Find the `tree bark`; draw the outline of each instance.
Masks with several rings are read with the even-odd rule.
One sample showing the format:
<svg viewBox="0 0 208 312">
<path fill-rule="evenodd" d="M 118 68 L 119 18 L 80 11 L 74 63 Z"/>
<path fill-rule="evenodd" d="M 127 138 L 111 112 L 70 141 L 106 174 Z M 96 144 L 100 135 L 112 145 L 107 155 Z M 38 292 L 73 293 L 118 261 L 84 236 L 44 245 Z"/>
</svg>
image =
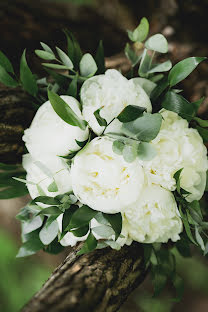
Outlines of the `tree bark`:
<svg viewBox="0 0 208 312">
<path fill-rule="evenodd" d="M 88 254 L 80 256 L 75 256 L 81 245 L 73 249 L 63 263 L 57 268 L 49 279 L 42 288 L 23 309 L 22 312 L 43 312 L 47 311 L 54 312 L 107 312 L 112 312 L 117 311 L 122 304 L 133 290 L 144 280 L 147 272 L 144 265 L 143 246 L 134 242 L 131 246 L 124 246 L 120 251 L 116 251 L 109 248 L 98 250 Z"/>
</svg>

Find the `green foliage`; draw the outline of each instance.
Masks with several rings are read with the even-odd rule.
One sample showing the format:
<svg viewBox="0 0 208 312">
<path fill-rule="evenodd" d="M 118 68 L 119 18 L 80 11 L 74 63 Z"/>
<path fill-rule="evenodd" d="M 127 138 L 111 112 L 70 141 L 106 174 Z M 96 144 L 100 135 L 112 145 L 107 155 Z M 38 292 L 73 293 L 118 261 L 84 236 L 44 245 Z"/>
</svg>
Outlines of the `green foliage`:
<svg viewBox="0 0 208 312">
<path fill-rule="evenodd" d="M 107 121 L 103 118 L 100 116 L 100 112 L 102 109 L 102 107 L 98 109 L 94 112 L 94 115 L 99 125 L 102 126 L 106 127 L 107 125 Z"/>
<path fill-rule="evenodd" d="M 97 69 L 97 65 L 94 59 L 91 54 L 87 53 L 88 54 L 84 54 L 80 62 L 80 70 L 81 76 L 86 77 L 92 77 L 96 72 L 98 68 Z"/>
<path fill-rule="evenodd" d="M 26 55 L 26 50 L 24 50 L 24 51 L 21 58 L 20 65 L 20 80 L 22 84 L 23 89 L 31 95 L 35 97 L 36 96 L 37 96 L 38 91 L 38 87 L 35 78 L 27 64 Z"/>
<path fill-rule="evenodd" d="M 104 74 L 106 69 L 105 66 L 105 60 L 104 49 L 102 40 L 100 40 L 96 53 L 95 60 L 97 65 L 97 69 L 98 68 L 96 73 L 99 74 Z"/>
<path fill-rule="evenodd" d="M 67 123 L 71 125 L 80 127 L 80 129 L 85 130 L 87 124 L 86 121 L 80 119 L 69 106 L 61 97 L 53 92 L 48 90 L 48 97 L 52 106 L 55 111 L 59 116 L 61 118 Z"/>
<path fill-rule="evenodd" d="M 136 119 L 142 115 L 145 110 L 146 112 L 146 108 L 134 105 L 129 105 L 124 108 L 124 109 L 117 117 L 117 119 L 121 122 L 126 123 L 132 121 Z"/>
<path fill-rule="evenodd" d="M 137 27 L 132 33 L 132 31 L 128 31 L 128 35 L 130 40 L 134 42 L 141 42 L 145 40 L 148 35 L 149 31 L 149 24 L 148 20 L 144 17 L 143 17 L 140 22 L 140 23 Z"/>
<path fill-rule="evenodd" d="M 84 243 L 83 247 L 81 249 L 77 254 L 78 255 L 80 255 L 88 253 L 94 250 L 97 246 L 97 241 L 95 237 L 94 236 L 90 230 L 90 232 L 86 240 Z"/>
<path fill-rule="evenodd" d="M 140 159 L 146 161 L 148 161 L 154 158 L 157 154 L 157 152 L 154 146 L 150 143 L 145 142 L 141 142 L 138 147 L 137 154 Z"/>
</svg>

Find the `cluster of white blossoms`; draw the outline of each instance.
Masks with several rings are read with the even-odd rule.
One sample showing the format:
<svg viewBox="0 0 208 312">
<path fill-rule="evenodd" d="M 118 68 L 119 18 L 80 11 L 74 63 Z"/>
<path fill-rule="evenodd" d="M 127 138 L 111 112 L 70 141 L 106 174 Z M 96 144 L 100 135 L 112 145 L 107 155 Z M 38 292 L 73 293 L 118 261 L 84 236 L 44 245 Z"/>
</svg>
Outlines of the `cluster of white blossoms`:
<svg viewBox="0 0 208 312">
<path fill-rule="evenodd" d="M 28 187 L 31 197 L 34 198 L 40 195 L 38 185 L 48 197 L 72 191 L 79 201 L 79 205 L 87 205 L 94 210 L 110 214 L 121 212 L 123 223 L 121 235 L 116 241 L 119 246 L 130 244 L 133 240 L 146 243 L 177 241 L 182 230 L 182 222 L 175 199 L 172 192 L 176 189 L 175 173 L 183 168 L 181 175 L 181 187 L 190 193 L 187 197 L 187 201 L 199 200 L 202 196 L 205 188 L 208 165 L 206 149 L 197 130 L 189 128 L 188 122 L 173 112 L 165 110 L 160 111 L 163 119 L 159 135 L 150 143 L 155 147 L 157 154 L 152 160 L 146 161 L 137 158 L 131 163 L 125 161 L 122 155 L 115 154 L 112 149 L 113 139 L 105 135 L 108 132 L 119 132 L 121 124 L 116 118 L 127 105 L 134 105 L 146 108 L 147 112 L 151 113 L 152 109 L 149 97 L 140 85 L 140 81 L 136 78 L 128 80 L 119 72 L 115 70 L 107 70 L 105 74 L 95 76 L 85 81 L 80 92 L 81 106 L 75 98 L 68 96 L 60 96 L 80 118 L 87 121 L 89 127 L 82 131 L 79 127 L 69 125 L 56 114 L 49 101 L 43 104 L 38 110 L 30 128 L 26 130 L 23 138 L 29 153 L 23 157 L 23 166 L 27 172 Z M 90 128 L 97 136 L 75 155 L 70 167 L 61 156 L 66 156 L 72 151 L 78 151 L 80 148 L 76 141 L 84 141 L 88 139 Z M 78 241 L 86 239 L 87 235 L 80 237 L 76 237 L 69 231 L 61 241 L 63 245 L 75 245 Z M 100 116 L 106 120 L 109 127 L 100 126 L 94 114 L 100 108 Z M 54 193 L 48 192 L 48 187 L 53 180 L 57 183 L 58 190 Z M 59 226 L 59 230 L 62 231 L 62 214 L 57 219 Z M 94 218 L 91 222 L 92 231 L 99 223 Z M 102 238 L 94 233 L 97 239 Z"/>
</svg>

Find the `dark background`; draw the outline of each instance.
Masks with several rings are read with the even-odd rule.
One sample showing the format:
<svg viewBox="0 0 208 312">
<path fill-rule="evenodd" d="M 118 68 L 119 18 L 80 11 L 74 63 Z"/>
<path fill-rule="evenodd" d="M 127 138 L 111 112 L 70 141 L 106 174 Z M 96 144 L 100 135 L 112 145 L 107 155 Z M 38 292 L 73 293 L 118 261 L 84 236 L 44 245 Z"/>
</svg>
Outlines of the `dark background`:
<svg viewBox="0 0 208 312">
<path fill-rule="evenodd" d="M 138 24 L 141 17 L 145 16 L 149 19 L 151 33 L 162 32 L 167 38 L 169 42 L 169 56 L 173 63 L 190 56 L 208 56 L 208 21 L 207 17 L 208 7 L 208 0 L 119 0 L 37 0 L 0 0 L 0 48 L 11 60 L 18 71 L 20 57 L 24 49 L 27 48 L 29 65 L 36 74 L 43 75 L 39 61 L 32 51 L 40 47 L 39 42 L 42 41 L 50 45 L 65 48 L 65 38 L 61 30 L 66 27 L 75 34 L 79 41 L 83 51 L 92 53 L 96 50 L 99 40 L 103 39 L 108 66 L 113 67 L 117 66 L 125 68 L 124 64 L 123 51 L 127 38 L 126 29 L 134 29 Z M 24 259 L 14 259 L 20 243 L 20 228 L 15 216 L 20 207 L 24 205 L 28 198 L 0 201 L 0 311 L 9 312 L 15 312 L 38 290 L 53 270 L 63 259 L 67 251 L 57 257 L 41 252 L 36 256 Z M 123 307 L 121 311 L 135 312 L 139 311 L 150 312 L 164 312 L 175 311 L 204 312 L 208 311 L 208 259 L 202 257 L 199 252 L 193 251 L 194 258 L 184 259 L 177 255 L 179 271 L 185 280 L 186 291 L 182 303 L 175 303 L 170 299 L 174 297 L 174 290 L 169 285 L 159 298 L 152 298 L 152 289 L 149 279 L 138 288 Z M 207 119 L 208 91 L 208 62 L 203 62 L 190 77 L 183 82 L 184 94 L 189 100 L 194 101 L 205 95 L 205 100 L 199 112 L 202 117 Z"/>
</svg>

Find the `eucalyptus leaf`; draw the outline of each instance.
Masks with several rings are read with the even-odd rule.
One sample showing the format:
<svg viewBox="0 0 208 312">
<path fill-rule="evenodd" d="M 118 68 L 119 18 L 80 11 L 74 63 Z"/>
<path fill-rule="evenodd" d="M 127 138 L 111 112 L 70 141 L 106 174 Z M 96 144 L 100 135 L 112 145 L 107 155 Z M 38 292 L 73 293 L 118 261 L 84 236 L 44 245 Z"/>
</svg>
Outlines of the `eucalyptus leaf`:
<svg viewBox="0 0 208 312">
<path fill-rule="evenodd" d="M 139 84 L 144 90 L 149 97 L 150 97 L 151 92 L 155 89 L 157 85 L 153 82 L 148 79 L 139 77 L 132 79 L 135 85 Z"/>
<path fill-rule="evenodd" d="M 168 51 L 168 43 L 165 37 L 161 34 L 156 34 L 152 36 L 145 42 L 145 45 L 146 49 L 147 49 L 162 53 L 167 53 Z"/>
<path fill-rule="evenodd" d="M 142 160 L 145 161 L 149 161 L 153 159 L 157 154 L 157 151 L 155 147 L 150 143 L 145 142 L 141 142 L 138 147 L 137 152 L 138 157 Z"/>
<path fill-rule="evenodd" d="M 37 95 L 38 91 L 36 80 L 30 69 L 27 64 L 26 57 L 26 50 L 24 50 L 24 51 L 21 58 L 20 65 L 20 80 L 22 84 L 24 90 L 30 94 L 35 97 Z"/>
<path fill-rule="evenodd" d="M 47 60 L 54 60 L 56 59 L 54 54 L 50 52 L 41 50 L 35 50 L 35 54 L 42 59 Z"/>
<path fill-rule="evenodd" d="M 148 20 L 144 17 L 143 17 L 140 22 L 140 23 L 137 27 L 133 32 L 129 31 L 128 30 L 128 34 L 130 39 L 131 40 L 135 42 L 141 42 L 145 40 L 148 35 L 149 31 L 149 24 Z"/>
<path fill-rule="evenodd" d="M 117 155 L 122 155 L 124 147 L 125 147 L 125 144 L 122 142 L 118 140 L 115 140 L 113 143 L 112 148 L 114 153 L 119 154 Z"/>
<path fill-rule="evenodd" d="M 9 72 L 14 73 L 14 70 L 12 65 L 10 61 L 2 51 L 0 51 L 0 65 L 7 71 L 5 72 Z"/>
<path fill-rule="evenodd" d="M 129 163 L 133 162 L 136 159 L 137 155 L 137 144 L 131 144 L 133 145 L 126 144 L 123 149 L 122 154 L 125 161 Z"/>
<path fill-rule="evenodd" d="M 153 114 L 145 113 L 143 117 L 138 118 L 134 121 L 127 123 L 123 124 L 122 129 L 125 134 L 142 141 L 148 142 L 154 139 L 158 134 L 159 133 L 162 121 L 162 117 L 159 113 Z"/>
<path fill-rule="evenodd" d="M 147 77 L 148 75 L 148 73 L 151 67 L 151 64 L 152 60 L 148 53 L 147 49 L 144 49 L 141 60 L 140 65 L 138 71 L 139 76 L 143 77 Z"/>
<path fill-rule="evenodd" d="M 73 69 L 73 64 L 71 60 L 67 54 L 59 48 L 57 46 L 56 49 L 58 53 L 60 59 L 65 66 L 69 69 Z"/>
<path fill-rule="evenodd" d="M 99 226 L 93 227 L 92 229 L 93 233 L 94 233 L 100 237 L 100 238 L 105 239 L 110 239 L 115 233 L 111 226 L 105 225 L 101 225 Z"/>
<path fill-rule="evenodd" d="M 59 205 L 60 203 L 61 202 L 57 199 L 53 197 L 45 196 L 39 196 L 35 198 L 34 201 L 34 202 L 38 202 L 49 205 Z"/>
<path fill-rule="evenodd" d="M 169 71 L 172 67 L 172 65 L 171 61 L 167 60 L 169 61 L 167 61 L 163 63 L 152 66 L 152 67 L 148 72 L 148 73 L 163 72 Z"/>
<path fill-rule="evenodd" d="M 85 77 L 89 77 L 93 76 L 96 72 L 98 68 L 96 63 L 94 59 L 91 54 L 87 53 L 88 54 L 84 54 L 80 62 L 80 70 L 81 76 Z"/>
<path fill-rule="evenodd" d="M 58 187 L 55 181 L 53 181 L 48 187 L 48 191 L 51 192 L 57 192 L 58 191 Z"/>
<path fill-rule="evenodd" d="M 41 216 L 37 216 L 35 217 L 30 220 L 26 222 L 22 222 L 22 232 L 25 234 L 29 233 L 41 227 L 43 223 L 43 217 Z"/>
<path fill-rule="evenodd" d="M 20 248 L 16 256 L 18 258 L 32 255 L 36 253 L 38 251 L 44 247 L 43 243 L 41 242 L 39 238 L 38 233 L 37 231 L 31 233 L 32 235 L 29 240 L 25 241 L 21 247 Z"/>
<path fill-rule="evenodd" d="M 169 73 L 168 78 L 169 82 L 171 87 L 175 85 L 185 79 L 200 63 L 206 59 L 206 57 L 190 57 L 181 61 L 174 66 Z"/>
<path fill-rule="evenodd" d="M 18 86 L 18 82 L 11 77 L 10 74 L 8 74 L 4 67 L 1 64 L 0 67 L 0 82 L 9 87 L 16 87 Z"/>
<path fill-rule="evenodd" d="M 55 238 L 58 234 L 58 224 L 56 220 L 55 220 L 51 223 L 47 224 L 47 221 L 46 223 L 39 233 L 39 237 L 41 241 L 44 245 L 49 245 Z"/>
<path fill-rule="evenodd" d="M 66 94 L 71 96 L 75 98 L 77 97 L 77 85 L 78 77 L 76 74 L 73 79 L 69 85 L 68 89 L 67 90 Z"/>
<path fill-rule="evenodd" d="M 74 126 L 78 126 L 80 129 L 85 130 L 87 124 L 86 121 L 83 120 L 79 118 L 65 101 L 58 95 L 48 90 L 48 97 L 52 106 L 55 111 L 59 116 L 62 119 L 67 123 Z"/>
<path fill-rule="evenodd" d="M 91 233 L 93 232 L 90 232 L 83 246 L 79 252 L 78 251 L 77 255 L 80 255 L 88 253 L 94 250 L 97 246 L 97 241 L 93 234 Z"/>
<path fill-rule="evenodd" d="M 130 61 L 131 62 L 133 67 L 138 63 L 141 58 L 141 55 L 137 55 L 134 50 L 133 50 L 129 44 L 128 42 L 125 47 L 125 50 L 124 51 L 126 56 Z"/>
<path fill-rule="evenodd" d="M 127 105 L 123 110 L 117 117 L 117 119 L 121 122 L 126 123 L 132 121 L 136 119 L 142 115 L 145 110 L 146 112 L 146 108 L 135 105 Z"/>
</svg>

